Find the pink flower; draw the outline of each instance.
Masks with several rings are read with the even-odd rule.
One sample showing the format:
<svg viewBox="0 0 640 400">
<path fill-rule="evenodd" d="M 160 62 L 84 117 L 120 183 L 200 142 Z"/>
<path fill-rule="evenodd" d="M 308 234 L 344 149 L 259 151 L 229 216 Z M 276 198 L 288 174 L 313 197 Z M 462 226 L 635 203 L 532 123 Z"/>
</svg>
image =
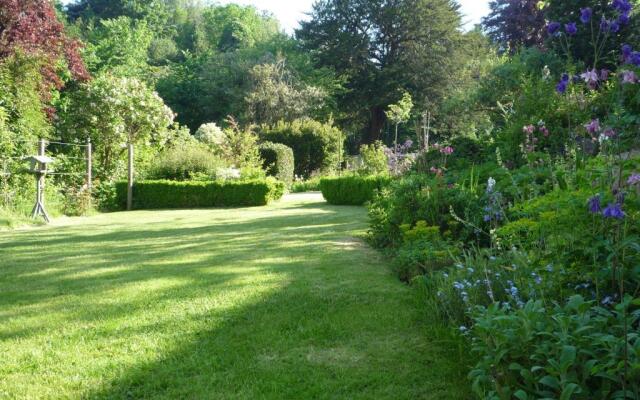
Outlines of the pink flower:
<svg viewBox="0 0 640 400">
<path fill-rule="evenodd" d="M 547 126 L 543 126 L 539 128 L 540 131 L 545 137 L 549 137 L 550 133 L 548 129 L 548 128 L 545 127 Z"/>
<path fill-rule="evenodd" d="M 440 152 L 445 155 L 449 155 L 453 154 L 454 150 L 451 146 L 447 146 L 445 147 L 440 149 Z"/>
<path fill-rule="evenodd" d="M 535 127 L 533 125 L 530 125 L 523 127 L 523 132 L 527 134 L 531 134 L 535 131 Z"/>
<path fill-rule="evenodd" d="M 634 84 L 638 82 L 638 78 L 635 72 L 633 71 L 626 70 L 622 72 L 622 84 Z"/>
<path fill-rule="evenodd" d="M 602 69 L 600 73 L 600 80 L 605 81 L 609 78 L 610 72 L 610 71 L 606 69 Z"/>
<path fill-rule="evenodd" d="M 605 137 L 610 138 L 612 138 L 616 136 L 617 135 L 614 129 L 609 127 L 605 129 L 603 133 Z"/>
<path fill-rule="evenodd" d="M 443 174 L 443 170 L 439 168 L 433 167 L 429 170 L 437 176 L 442 176 Z"/>
<path fill-rule="evenodd" d="M 590 123 L 583 125 L 590 134 L 594 134 L 600 131 L 601 129 L 600 123 L 599 119 L 595 119 L 590 122 Z"/>
<path fill-rule="evenodd" d="M 631 175 L 627 182 L 630 186 L 639 185 L 640 185 L 640 174 L 636 173 L 635 173 Z"/>
</svg>

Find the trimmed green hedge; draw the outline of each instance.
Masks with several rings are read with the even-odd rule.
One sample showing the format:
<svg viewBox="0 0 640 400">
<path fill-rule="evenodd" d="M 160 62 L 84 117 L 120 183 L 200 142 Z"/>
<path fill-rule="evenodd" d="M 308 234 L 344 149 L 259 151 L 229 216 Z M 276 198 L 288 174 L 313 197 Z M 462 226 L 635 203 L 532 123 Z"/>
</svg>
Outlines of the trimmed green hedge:
<svg viewBox="0 0 640 400">
<path fill-rule="evenodd" d="M 375 192 L 388 185 L 391 181 L 390 177 L 378 176 L 363 177 L 357 176 L 346 176 L 348 177 L 325 178 L 321 179 L 320 184 L 320 189 L 327 202 L 334 205 L 362 205 L 373 199 Z"/>
<path fill-rule="evenodd" d="M 283 182 L 289 187 L 290 187 L 293 182 L 294 176 L 294 154 L 292 149 L 284 144 L 268 142 L 265 142 L 260 145 L 259 149 L 261 157 L 264 161 L 263 166 L 269 176 L 272 176 Z"/>
<path fill-rule="evenodd" d="M 144 181 L 135 183 L 133 194 L 133 209 L 167 209 L 190 208 L 225 207 L 248 206 L 266 206 L 270 201 L 279 199 L 283 196 L 285 189 L 285 184 L 272 178 L 264 180 L 244 181 L 217 181 L 209 182 L 189 181 L 183 182 L 162 180 L 158 181 Z M 116 186 L 118 205 L 122 208 L 126 208 L 127 190 L 127 183 L 119 182 Z"/>
</svg>

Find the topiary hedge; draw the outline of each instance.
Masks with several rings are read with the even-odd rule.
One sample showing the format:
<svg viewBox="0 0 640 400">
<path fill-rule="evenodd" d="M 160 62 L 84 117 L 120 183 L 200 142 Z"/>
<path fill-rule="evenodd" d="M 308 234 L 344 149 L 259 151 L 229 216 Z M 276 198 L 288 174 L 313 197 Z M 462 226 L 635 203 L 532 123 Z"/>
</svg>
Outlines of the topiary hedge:
<svg viewBox="0 0 640 400">
<path fill-rule="evenodd" d="M 265 180 L 243 181 L 218 181 L 206 182 L 190 181 L 182 182 L 162 180 L 156 181 L 143 181 L 135 183 L 133 194 L 133 209 L 169 209 L 248 206 L 265 206 L 271 201 L 280 199 L 284 194 L 285 184 L 271 178 Z M 127 182 L 118 182 L 116 186 L 118 204 L 123 210 L 126 206 L 127 192 Z"/>
<path fill-rule="evenodd" d="M 327 202 L 334 205 L 362 205 L 373 199 L 375 192 L 390 184 L 391 178 L 384 176 L 371 176 L 367 177 L 355 176 L 345 176 L 347 177 L 323 178 L 320 182 L 320 189 Z"/>
<path fill-rule="evenodd" d="M 295 174 L 307 178 L 311 176 L 313 172 L 320 171 L 324 172 L 333 170 L 337 168 L 342 157 L 341 152 L 344 147 L 342 142 L 345 136 L 339 129 L 330 124 L 324 124 L 315 120 L 304 119 L 291 122 L 282 122 L 270 127 L 264 127 L 260 135 L 262 140 L 283 144 L 291 148 L 294 152 Z"/>
<path fill-rule="evenodd" d="M 282 144 L 269 142 L 265 142 L 259 146 L 260 155 L 264 162 L 263 165 L 269 176 L 272 176 L 285 183 L 287 187 L 291 187 L 294 177 L 294 154 L 291 148 Z"/>
</svg>

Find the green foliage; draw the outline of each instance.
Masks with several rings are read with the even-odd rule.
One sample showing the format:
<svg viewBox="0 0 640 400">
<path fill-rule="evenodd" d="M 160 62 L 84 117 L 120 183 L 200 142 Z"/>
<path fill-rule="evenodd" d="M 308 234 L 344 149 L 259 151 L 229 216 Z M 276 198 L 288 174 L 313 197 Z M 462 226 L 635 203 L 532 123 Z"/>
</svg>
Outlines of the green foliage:
<svg viewBox="0 0 640 400">
<path fill-rule="evenodd" d="M 135 209 L 169 209 L 192 208 L 255 206 L 263 206 L 274 200 L 278 200 L 283 196 L 285 189 L 284 184 L 271 178 L 265 180 L 247 181 L 182 182 L 172 181 L 145 181 L 134 183 L 134 200 L 133 205 Z M 117 202 L 122 210 L 126 204 L 127 192 L 127 182 L 119 182 L 117 186 Z"/>
<path fill-rule="evenodd" d="M 358 176 L 348 176 L 344 177 L 324 178 L 320 179 L 320 189 L 324 197 L 330 204 L 339 205 L 362 205 L 373 199 L 376 192 L 381 190 L 389 184 L 391 178 L 379 176 L 364 177 Z"/>
<path fill-rule="evenodd" d="M 402 97 L 397 103 L 389 105 L 388 109 L 385 113 L 388 120 L 395 125 L 399 125 L 405 123 L 410 119 L 412 110 L 414 105 L 410 93 L 405 92 Z"/>
<path fill-rule="evenodd" d="M 180 146 L 173 146 L 165 149 L 154 159 L 147 174 L 149 179 L 160 180 L 164 180 L 187 181 L 201 178 L 209 180 L 216 176 L 218 169 L 224 167 L 224 163 L 216 156 L 204 146 L 194 143 L 192 144 L 184 144 Z"/>
<path fill-rule="evenodd" d="M 640 319 L 640 313 L 632 309 L 630 297 L 614 309 L 599 307 L 580 296 L 573 296 L 566 304 L 548 308 L 540 301 L 530 301 L 521 309 L 515 311 L 495 304 L 486 309 L 480 307 L 474 312 L 475 324 L 473 330 L 474 340 L 473 351 L 482 358 L 470 375 L 473 380 L 474 391 L 481 397 L 487 399 L 524 399 L 547 398 L 587 400 L 594 399 L 634 398 L 640 391 L 640 341 L 636 333 L 625 335 L 626 327 L 636 325 Z M 629 370 L 625 372 L 623 359 L 628 359 Z M 624 397 L 619 390 L 625 386 L 628 394 Z"/>
<path fill-rule="evenodd" d="M 360 155 L 362 159 L 362 163 L 357 172 L 362 176 L 388 174 L 388 158 L 385 152 L 385 148 L 382 142 L 377 141 L 369 145 L 362 145 L 360 148 Z"/>
<path fill-rule="evenodd" d="M 402 239 L 403 243 L 395 255 L 393 262 L 394 270 L 401 280 L 409 282 L 414 278 L 420 276 L 439 270 L 452 265 L 453 261 L 450 255 L 451 250 L 452 252 L 456 248 L 442 239 L 439 226 L 428 226 L 425 221 L 418 221 L 413 227 L 409 225 L 402 225 L 400 229 L 402 233 Z"/>
<path fill-rule="evenodd" d="M 294 177 L 294 159 L 293 150 L 287 146 L 280 144 L 267 142 L 260 145 L 260 155 L 264 162 L 262 167 L 267 171 L 267 175 L 274 177 L 280 181 L 285 183 L 288 188 L 292 185 Z"/>
<path fill-rule="evenodd" d="M 272 125 L 279 121 L 289 122 L 312 115 L 312 110 L 319 108 L 325 96 L 322 90 L 316 87 L 303 85 L 297 80 L 285 66 L 285 59 L 279 59 L 274 63 L 256 65 L 250 70 L 251 87 L 245 99 L 248 119 L 254 123 Z"/>
<path fill-rule="evenodd" d="M 306 180 L 302 179 L 296 179 L 292 185 L 290 191 L 293 193 L 318 192 L 320 191 L 320 185 L 321 177 L 314 177 Z"/>
<path fill-rule="evenodd" d="M 260 136 L 263 140 L 283 144 L 293 149 L 295 165 L 295 175 L 309 177 L 315 172 L 329 172 L 337 168 L 342 156 L 344 136 L 342 132 L 331 123 L 324 124 L 313 120 L 304 119 L 291 122 L 280 122 L 273 126 L 262 128 Z"/>
<path fill-rule="evenodd" d="M 217 153 L 221 153 L 224 151 L 225 147 L 229 146 L 229 141 L 226 135 L 223 130 L 214 123 L 207 123 L 200 126 L 196 132 L 194 136 L 198 141 L 210 147 L 213 151 Z"/>
<path fill-rule="evenodd" d="M 143 78 L 148 72 L 148 66 L 147 62 L 149 49 L 153 40 L 153 34 L 144 20 L 132 20 L 128 17 L 123 16 L 115 19 L 101 20 L 99 27 L 89 33 L 89 43 L 85 52 L 85 58 L 91 72 L 95 74 L 108 73 L 120 77 Z"/>
</svg>

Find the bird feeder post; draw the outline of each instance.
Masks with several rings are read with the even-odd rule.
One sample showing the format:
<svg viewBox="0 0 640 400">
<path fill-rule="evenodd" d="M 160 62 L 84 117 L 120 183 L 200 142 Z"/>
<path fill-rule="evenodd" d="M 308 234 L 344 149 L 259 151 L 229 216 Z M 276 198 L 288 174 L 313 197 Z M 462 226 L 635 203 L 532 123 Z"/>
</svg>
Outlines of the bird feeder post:
<svg viewBox="0 0 640 400">
<path fill-rule="evenodd" d="M 29 171 L 31 173 L 35 176 L 36 184 L 36 203 L 32 211 L 32 218 L 36 218 L 41 215 L 47 223 L 51 221 L 44 205 L 45 177 L 48 171 L 48 165 L 54 160 L 45 156 L 46 143 L 43 138 L 39 142 L 38 151 L 38 155 L 29 157 L 26 159 L 31 162 L 31 167 Z"/>
</svg>

